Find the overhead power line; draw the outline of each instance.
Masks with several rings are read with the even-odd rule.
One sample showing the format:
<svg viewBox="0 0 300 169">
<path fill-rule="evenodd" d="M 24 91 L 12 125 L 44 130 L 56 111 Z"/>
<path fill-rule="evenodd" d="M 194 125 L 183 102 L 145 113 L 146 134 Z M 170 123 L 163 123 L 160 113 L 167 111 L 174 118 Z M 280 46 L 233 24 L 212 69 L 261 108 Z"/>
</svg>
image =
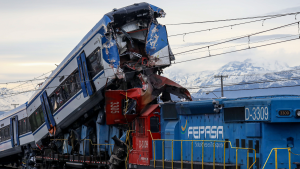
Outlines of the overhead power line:
<svg viewBox="0 0 300 169">
<path fill-rule="evenodd" d="M 211 55 L 203 57 L 186 60 L 185 60 L 178 62 L 172 64 L 177 64 L 191 61 L 195 60 L 202 59 L 219 55 L 231 53 L 245 50 L 249 49 L 262 47 L 276 44 L 290 41 L 299 39 L 297 38 L 293 39 L 291 39 L 274 43 L 271 43 L 263 45 L 252 47 L 248 46 L 248 48 L 227 52 L 217 54 L 213 55 Z M 249 38 L 251 36 L 262 33 L 285 27 L 293 25 L 298 23 L 299 25 L 299 22 L 294 22 L 296 23 L 293 23 L 285 25 L 271 29 L 255 33 L 251 34 L 247 36 L 244 36 Z M 237 38 L 222 42 L 215 44 L 210 45 L 210 46 L 207 46 L 209 50 L 209 48 L 211 46 L 214 46 L 225 43 L 239 39 L 243 38 L 245 37 L 239 37 L 241 38 Z M 206 48 L 205 47 L 199 48 L 198 48 L 187 51 L 182 52 L 174 54 L 177 55 L 178 55 L 190 52 L 190 51 L 194 51 L 199 49 Z M 135 69 L 134 71 L 126 72 L 127 73 L 137 72 L 136 71 Z M 35 90 L 28 90 L 30 91 L 21 92 L 24 93 L 29 92 Z M 38 90 L 44 90 L 45 88 L 41 89 Z M 145 68 L 148 69 L 153 69 L 151 68 Z M 164 57 L 168 57 L 170 56 L 166 56 Z M 102 78 L 106 78 L 108 77 L 104 77 Z M 143 70 L 145 70 L 144 68 Z M 51 79 L 50 77 L 49 79 Z"/>
<path fill-rule="evenodd" d="M 232 53 L 245 50 L 256 48 L 267 46 L 273 45 L 275 44 L 282 43 L 295 40 L 299 40 L 299 38 L 294 38 L 296 39 L 292 39 L 278 42 L 272 43 L 267 44 L 253 47 L 249 48 L 245 48 L 245 49 L 238 50 L 227 52 L 217 54 L 213 55 L 206 56 L 204 57 L 196 58 L 188 60 L 185 60 L 178 62 L 172 64 L 176 64 L 192 61 L 202 59 L 210 57 L 217 56 L 219 55 Z M 30 90 L 16 93 L 12 93 L 15 95 L 29 92 L 33 91 L 44 90 L 44 88 L 42 89 Z M 56 87 L 55 88 L 59 86 L 55 86 L 53 87 L 47 87 L 46 89 L 52 88 Z M 129 71 L 131 72 L 127 72 L 124 74 L 128 73 L 137 72 L 135 71 Z M 102 77 L 105 78 L 109 78 L 107 77 Z M 0 99 L 4 99 L 2 98 L 0 98 Z M 146 68 L 149 69 L 151 68 Z M 3 97 L 6 98 L 8 97 Z"/>
<path fill-rule="evenodd" d="M 223 26 L 217 27 L 206 29 L 195 31 L 188 32 L 182 33 L 171 35 L 167 36 L 169 37 L 173 37 L 177 36 L 184 35 L 184 36 L 188 34 L 197 33 L 208 31 L 220 29 L 231 27 L 232 28 L 234 26 L 242 25 L 256 22 L 263 21 L 276 18 L 280 17 L 282 16 L 276 16 L 278 17 L 274 17 L 262 19 L 251 21 L 245 22 L 234 24 Z"/>
<path fill-rule="evenodd" d="M 241 83 L 236 83 L 224 84 L 224 86 L 228 86 L 243 85 L 251 84 L 264 83 L 274 82 L 281 81 L 287 81 L 296 80 L 300 80 L 300 77 L 294 77 L 290 78 L 286 78 L 274 79 L 270 79 L 258 81 L 253 81 Z M 34 89 L 30 90 L 19 92 L 7 94 L 2 94 L 2 96 L 8 96 L 0 98 L 1 99 L 7 98 L 7 97 L 11 97 L 16 95 L 30 92 L 35 91 L 40 91 L 45 89 Z M 190 89 L 209 88 L 216 87 L 220 85 L 208 85 L 206 86 L 198 86 L 194 87 L 190 86 L 185 87 L 185 88 Z M 55 86 L 51 87 L 47 87 L 46 89 L 48 89 L 60 87 L 61 86 Z M 69 85 L 76 84 L 80 84 L 80 82 L 75 82 L 68 84 Z M 224 91 L 226 91 L 225 89 Z"/>
<path fill-rule="evenodd" d="M 236 38 L 228 40 L 214 44 L 198 48 L 189 50 L 187 51 L 180 52 L 173 55 L 176 55 L 189 52 L 201 49 L 207 48 L 218 45 L 226 43 L 237 40 L 244 38 L 248 38 L 250 43 L 250 37 L 256 35 L 271 31 L 279 29 L 290 26 L 294 25 L 299 23 L 300 22 L 296 22 L 292 23 L 281 26 L 266 30 L 250 34 Z"/>
<path fill-rule="evenodd" d="M 173 64 L 177 64 L 191 61 L 203 59 L 216 56 L 226 54 L 233 53 L 246 50 L 250 49 L 259 48 L 261 47 L 273 45 L 286 42 L 297 40 L 299 40 L 299 38 L 293 38 L 295 39 L 291 39 L 283 41 L 272 43 L 267 44 L 263 45 L 256 46 L 242 49 L 238 50 L 236 50 L 228 52 L 219 53 L 219 54 L 210 55 L 203 57 L 194 58 L 194 59 L 185 60 L 173 63 Z"/>
<path fill-rule="evenodd" d="M 299 22 L 294 22 L 296 23 L 293 23 L 285 25 L 271 29 L 255 33 L 242 36 L 237 37 L 229 40 L 214 44 L 198 48 L 182 52 L 180 52 L 173 55 L 179 55 L 193 51 L 206 48 L 213 46 L 219 45 L 222 44 L 236 40 L 248 37 L 262 33 L 289 26 L 291 26 L 298 23 Z M 54 70 L 52 70 L 48 72 L 43 74 L 42 75 L 37 77 L 33 79 L 20 81 L 4 82 L 0 83 L 0 84 L 4 84 L 19 83 L 25 82 L 25 83 L 13 88 L 12 89 L 16 88 L 29 82 L 40 80 L 50 79 L 55 77 L 53 77 L 39 78 L 53 71 Z M 289 35 L 284 37 L 271 39 L 269 40 L 274 40 L 288 37 L 292 37 Z M 67 75 L 59 75 L 61 76 L 56 76 L 55 78 L 59 78 L 63 76 L 69 76 Z M 223 48 L 213 49 L 211 50 L 216 50 L 220 49 L 229 48 L 229 47 L 225 47 Z M 261 41 L 257 41 L 259 42 L 270 41 L 268 40 L 263 40 Z M 236 45 L 234 46 L 230 46 L 230 47 L 243 46 L 241 45 Z M 218 40 L 215 42 L 219 41 L 221 40 Z M 250 43 L 248 44 L 252 44 L 254 43 Z M 230 38 L 225 38 L 228 39 Z M 165 56 L 168 57 L 170 56 Z M 111 68 L 106 68 L 109 69 Z M 293 34 L 292 36 L 294 36 Z M 244 43 L 243 45 L 245 45 Z M 106 70 L 105 68 L 104 70 Z M 91 72 L 90 70 L 89 72 Z"/>
<path fill-rule="evenodd" d="M 290 35 L 277 38 L 273 38 L 259 41 L 252 42 L 247 44 L 233 45 L 219 48 L 211 49 L 210 50 L 210 51 L 214 51 L 219 50 L 230 48 L 242 46 L 255 44 L 258 43 L 265 42 L 269 41 L 282 39 L 295 36 L 299 37 L 298 33 L 296 36 L 296 34 L 294 35 Z M 182 55 L 187 55 L 191 54 L 205 52 L 209 52 L 206 50 L 200 50 L 202 51 L 192 52 L 191 53 L 189 52 L 185 54 L 179 54 Z"/>
<path fill-rule="evenodd" d="M 223 90 L 226 91 L 236 91 L 249 90 L 253 90 L 268 89 L 282 88 L 293 87 L 299 87 L 300 85 L 290 85 L 286 86 L 278 86 L 274 87 L 276 86 L 270 87 L 260 88 L 256 88 L 242 89 L 238 89 L 232 90 L 234 89 L 230 90 Z M 222 92 L 220 91 L 202 91 L 205 92 Z M 192 93 L 201 93 L 199 92 L 189 92 Z"/>
<path fill-rule="evenodd" d="M 268 79 L 264 80 L 252 81 L 236 83 L 227 83 L 222 86 L 228 87 L 230 86 L 247 85 L 257 84 L 266 83 L 276 82 L 289 81 L 300 80 L 300 76 L 296 76 L 298 77 L 284 78 Z M 211 85 L 195 86 L 187 86 L 184 88 L 189 89 L 196 89 L 211 88 L 220 87 L 220 84 L 213 84 Z"/>
<path fill-rule="evenodd" d="M 192 22 L 180 23 L 168 24 L 164 24 L 167 25 L 171 25 L 169 26 L 174 25 L 172 26 L 176 25 L 180 25 L 193 24 L 208 23 L 217 22 L 232 21 L 239 20 L 254 19 L 259 18 L 274 17 L 286 16 L 291 15 L 295 15 L 295 19 L 296 19 L 296 15 L 300 13 L 300 12 L 295 12 L 293 13 L 277 14 L 273 15 L 269 15 L 259 16 L 252 17 L 236 18 L 228 19 L 214 20 L 206 21 Z"/>
</svg>

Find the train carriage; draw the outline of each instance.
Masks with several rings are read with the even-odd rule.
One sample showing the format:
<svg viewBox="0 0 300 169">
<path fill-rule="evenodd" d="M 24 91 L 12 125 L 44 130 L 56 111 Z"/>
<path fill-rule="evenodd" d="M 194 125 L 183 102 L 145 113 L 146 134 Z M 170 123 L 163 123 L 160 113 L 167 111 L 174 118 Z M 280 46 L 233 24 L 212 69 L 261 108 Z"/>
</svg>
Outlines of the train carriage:
<svg viewBox="0 0 300 169">
<path fill-rule="evenodd" d="M 34 139 L 32 134 L 31 129 L 29 122 L 29 120 L 26 113 L 26 105 L 24 104 L 8 112 L 6 112 L 2 115 L 0 117 L 0 163 L 3 164 L 16 163 L 18 166 L 21 162 L 25 151 L 28 147 L 35 147 Z"/>
</svg>

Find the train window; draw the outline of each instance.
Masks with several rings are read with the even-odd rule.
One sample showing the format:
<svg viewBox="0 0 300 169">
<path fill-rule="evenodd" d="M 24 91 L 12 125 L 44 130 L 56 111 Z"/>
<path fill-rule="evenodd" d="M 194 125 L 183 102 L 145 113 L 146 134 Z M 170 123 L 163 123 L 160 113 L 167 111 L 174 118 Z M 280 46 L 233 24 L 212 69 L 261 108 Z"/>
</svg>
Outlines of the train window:
<svg viewBox="0 0 300 169">
<path fill-rule="evenodd" d="M 18 121 L 18 133 L 19 135 L 23 134 L 22 121 L 22 119 Z"/>
<path fill-rule="evenodd" d="M 160 132 L 159 131 L 159 117 L 151 117 L 150 120 L 150 131 L 154 133 Z"/>
<path fill-rule="evenodd" d="M 25 118 L 21 120 L 21 122 L 22 128 L 21 126 L 22 130 L 22 134 L 26 133 L 27 132 L 26 129 L 26 118 Z"/>
<path fill-rule="evenodd" d="M 58 108 L 58 106 L 57 101 L 55 93 L 51 96 L 50 95 L 50 100 L 53 112 L 54 111 Z"/>
<path fill-rule="evenodd" d="M 37 121 L 36 125 L 38 126 L 41 126 L 42 123 L 40 113 L 38 110 L 35 112 L 36 123 Z"/>
<path fill-rule="evenodd" d="M 9 126 L 6 126 L 5 129 L 5 140 L 9 139 L 10 135 L 9 134 Z"/>
<path fill-rule="evenodd" d="M 73 73 L 68 77 L 67 77 L 65 81 L 61 83 L 61 85 L 51 94 L 49 98 L 50 102 L 50 105 L 53 111 L 52 111 L 53 113 L 59 108 L 72 97 L 81 89 L 80 84 L 78 70 L 77 70 Z"/>
<path fill-rule="evenodd" d="M 60 90 L 60 88 L 56 89 L 54 96 L 55 94 L 56 98 L 57 108 L 59 108 L 62 104 L 63 99 L 62 98 Z"/>
<path fill-rule="evenodd" d="M 2 142 L 2 135 L 1 132 L 2 134 L 2 129 L 0 129 L 0 142 Z"/>
<path fill-rule="evenodd" d="M 4 127 L 3 129 L 2 127 L 1 132 L 1 140 L 4 141 L 5 139 Z"/>
<path fill-rule="evenodd" d="M 64 83 L 62 87 L 63 93 L 66 100 L 68 100 L 70 97 L 71 91 L 70 93 L 70 88 L 69 81 L 68 81 L 64 82 Z"/>
<path fill-rule="evenodd" d="M 101 52 L 99 48 L 97 48 L 89 57 L 88 55 L 87 62 L 87 63 L 90 73 L 89 72 L 90 77 L 94 77 L 97 74 L 102 70 L 103 70 L 103 66 L 101 64 Z"/>
<path fill-rule="evenodd" d="M 26 116 L 26 132 L 30 132 L 31 130 L 31 126 L 29 120 L 28 116 L 27 118 Z"/>
<path fill-rule="evenodd" d="M 41 119 L 41 120 L 42 124 L 41 122 L 42 125 L 45 121 L 44 114 L 41 107 L 40 106 L 39 111 Z"/>
<path fill-rule="evenodd" d="M 39 127 L 37 125 L 35 113 L 33 113 L 29 116 L 29 120 L 32 130 L 33 131 L 34 131 Z"/>
<path fill-rule="evenodd" d="M 74 74 L 70 76 L 70 81 L 69 79 L 71 93 L 72 97 L 79 89 L 79 82 L 80 84 L 79 80 L 79 76 L 77 70 L 75 74 L 74 72 Z"/>
</svg>

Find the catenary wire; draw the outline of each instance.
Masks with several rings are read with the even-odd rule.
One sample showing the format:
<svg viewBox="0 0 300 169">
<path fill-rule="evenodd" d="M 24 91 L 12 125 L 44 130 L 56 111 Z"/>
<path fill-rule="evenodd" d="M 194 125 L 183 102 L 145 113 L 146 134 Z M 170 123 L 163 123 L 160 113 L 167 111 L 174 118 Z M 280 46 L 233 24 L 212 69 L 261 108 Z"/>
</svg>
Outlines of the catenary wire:
<svg viewBox="0 0 300 169">
<path fill-rule="evenodd" d="M 274 43 L 267 44 L 253 47 L 249 48 L 251 47 L 244 49 L 238 50 L 227 52 L 217 54 L 213 55 L 211 55 L 204 57 L 192 59 L 179 62 L 175 63 L 172 64 L 176 64 L 190 61 L 195 60 L 201 59 L 209 57 L 216 56 L 218 55 L 231 53 L 244 50 L 249 49 L 261 47 L 266 46 L 272 45 L 285 42 L 295 40 L 297 39 L 289 39 L 291 40 L 282 41 Z M 256 33 L 250 35 L 248 36 L 253 36 L 253 35 L 269 31 L 277 29 L 288 26 L 298 23 L 299 22 L 294 22 L 296 23 L 287 24 L 289 25 L 284 25 L 279 27 L 264 31 Z M 181 52 L 174 55 L 177 55 L 187 52 L 190 52 L 188 51 L 185 51 L 185 52 Z M 225 43 L 229 41 L 224 41 L 226 42 L 222 42 L 220 43 Z M 232 41 L 237 39 L 231 39 L 233 40 L 229 40 Z M 221 44 L 219 43 L 217 44 L 213 44 L 216 45 Z M 131 72 L 127 72 L 125 73 L 129 73 Z M 210 46 L 212 46 L 211 44 Z"/>
<path fill-rule="evenodd" d="M 292 23 L 281 26 L 266 30 L 250 34 L 248 34 L 248 35 L 236 38 L 225 41 L 210 45 L 198 48 L 185 51 L 173 54 L 176 55 L 184 53 L 187 53 L 193 51 L 195 51 L 201 49 L 208 48 L 214 46 L 215 46 L 226 43 L 240 39 L 245 38 L 250 38 L 252 36 L 263 33 L 279 29 L 290 26 L 294 25 L 299 23 L 300 22 L 296 22 Z"/>
<path fill-rule="evenodd" d="M 272 43 L 267 44 L 253 47 L 249 48 L 242 49 L 228 52 L 218 53 L 220 54 L 211 55 L 203 57 L 191 59 L 190 60 L 186 60 L 178 62 L 173 63 L 173 64 L 177 64 L 191 61 L 196 60 L 202 59 L 210 57 L 217 56 L 219 55 L 232 53 L 245 50 L 256 48 L 272 45 L 285 42 L 296 40 L 300 39 L 298 38 L 294 38 L 296 39 L 292 39 L 278 42 Z M 19 94 L 28 92 L 32 91 L 43 90 L 45 89 L 44 87 L 43 89 L 30 90 L 23 92 L 17 93 Z M 132 71 L 128 72 L 124 72 L 126 73 L 130 73 L 135 72 L 137 71 Z M 46 88 L 47 89 L 51 88 L 49 87 Z M 107 77 L 102 77 L 105 78 L 109 78 Z M 146 69 L 150 69 L 152 68 L 148 68 Z M 56 87 L 58 87 L 57 85 Z"/>
<path fill-rule="evenodd" d="M 169 26 L 174 25 L 172 26 L 177 25 L 181 25 L 192 24 L 207 23 L 217 22 L 232 21 L 238 20 L 253 19 L 259 18 L 274 17 L 284 16 L 291 15 L 296 15 L 300 13 L 300 12 L 296 12 L 292 13 L 278 14 L 273 15 L 269 15 L 259 16 L 251 17 L 235 18 L 228 19 L 214 20 L 208 21 L 192 22 L 181 23 L 167 24 L 164 25 L 171 25 Z"/>
<path fill-rule="evenodd" d="M 55 76 L 52 77 L 38 78 L 45 75 L 53 71 L 52 69 L 52 71 L 45 73 L 42 75 L 33 79 L 20 81 L 4 82 L 0 83 L 1 84 L 10 84 L 14 83 L 29 82 L 43 80 L 45 80 L 53 78 L 60 78 L 64 76 L 70 76 L 68 75 L 60 75 L 55 77 Z M 298 33 L 296 36 L 296 34 L 294 35 L 290 35 L 282 37 L 269 39 L 265 40 L 257 41 L 250 43 L 251 44 L 259 43 L 268 41 L 281 39 L 289 37 L 298 36 Z M 236 45 L 225 47 L 213 49 L 210 49 L 210 51 L 219 50 L 229 48 L 241 46 L 247 45 L 249 44 L 239 44 L 241 45 Z M 191 53 L 186 53 L 189 54 L 204 52 L 207 52 L 207 50 L 202 50 L 204 51 L 200 51 Z M 108 69 L 103 69 L 105 70 L 112 69 L 110 68 L 106 68 Z M 182 55 L 187 55 L 185 54 L 179 54 Z M 88 71 L 91 72 L 93 71 Z M 26 84 L 28 83 L 23 83 Z M 31 85 L 30 83 L 29 86 Z M 169 57 L 168 55 L 167 57 Z M 235 76 L 237 76 L 236 74 Z M 14 88 L 16 88 L 15 86 Z"/>
<path fill-rule="evenodd" d="M 198 33 L 208 31 L 220 29 L 231 27 L 241 25 L 252 23 L 256 22 L 263 21 L 276 18 L 281 17 L 279 16 L 275 17 L 274 17 L 262 19 L 251 21 L 239 23 L 228 25 L 217 27 L 206 29 L 195 31 L 181 33 L 177 34 L 170 35 L 167 37 L 173 37 L 177 36 L 186 35 L 194 33 Z"/>
</svg>

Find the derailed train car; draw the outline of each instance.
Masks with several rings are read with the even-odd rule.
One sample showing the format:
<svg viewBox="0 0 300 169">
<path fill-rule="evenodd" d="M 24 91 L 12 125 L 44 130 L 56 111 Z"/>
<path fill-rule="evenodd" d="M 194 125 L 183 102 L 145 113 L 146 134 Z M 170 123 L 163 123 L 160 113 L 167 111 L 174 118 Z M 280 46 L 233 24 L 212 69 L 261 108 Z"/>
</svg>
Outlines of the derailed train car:
<svg viewBox="0 0 300 169">
<path fill-rule="evenodd" d="M 162 94 L 161 100 L 170 101 L 170 93 L 187 100 L 192 100 L 188 91 L 174 82 L 160 75 L 165 67 L 171 66 L 171 61 L 175 59 L 171 51 L 168 41 L 166 27 L 158 23 L 156 18 L 165 16 L 165 12 L 160 8 L 147 3 L 138 3 L 119 9 L 115 9 L 104 16 L 58 66 L 30 99 L 26 109 L 36 145 L 40 151 L 37 160 L 46 159 L 55 160 L 54 155 L 66 153 L 71 161 L 93 161 L 89 159 L 80 160 L 80 155 L 93 155 L 88 158 L 104 156 L 98 150 L 104 150 L 105 157 L 115 154 L 113 145 L 115 141 L 120 142 L 119 138 L 130 128 L 130 123 L 144 110 L 147 105 L 157 103 L 157 97 Z M 114 140 L 110 138 L 116 136 Z M 93 147 L 97 143 L 97 148 Z"/>
</svg>

